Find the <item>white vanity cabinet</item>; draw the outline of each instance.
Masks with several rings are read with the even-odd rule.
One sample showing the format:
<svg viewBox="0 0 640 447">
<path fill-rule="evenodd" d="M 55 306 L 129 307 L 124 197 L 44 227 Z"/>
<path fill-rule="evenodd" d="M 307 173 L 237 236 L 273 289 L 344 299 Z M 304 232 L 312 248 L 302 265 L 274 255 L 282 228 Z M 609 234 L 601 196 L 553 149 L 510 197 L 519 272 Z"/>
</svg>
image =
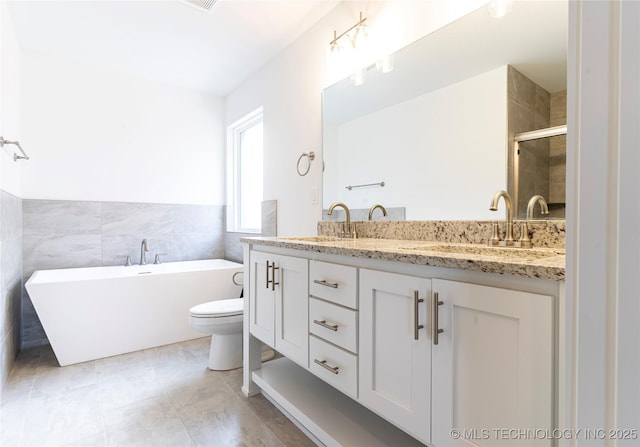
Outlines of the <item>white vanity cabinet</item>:
<svg viewBox="0 0 640 447">
<path fill-rule="evenodd" d="M 558 339 L 562 337 L 555 312 L 561 310 L 564 290 L 562 282 L 346 256 L 294 249 L 263 247 L 247 250 L 249 261 L 249 333 L 288 357 L 263 364 L 256 360 L 245 365 L 245 389 L 250 389 L 250 379 L 325 445 L 427 445 L 431 447 L 515 445 L 554 446 L 554 439 L 513 439 L 508 430 L 552 431 L 562 425 L 558 397 L 561 391 L 562 353 L 558 351 Z"/>
<path fill-rule="evenodd" d="M 357 305 L 357 268 L 349 266 L 310 260 L 309 289 L 310 293 L 309 302 L 309 363 L 311 372 L 336 388 L 354 398 L 358 398 L 358 369 L 357 322 L 358 318 Z"/>
<path fill-rule="evenodd" d="M 424 278 L 364 269 L 360 269 L 360 295 L 359 308 L 360 318 L 359 341 L 359 398 L 362 403 L 421 441 L 427 443 L 431 441 L 430 427 L 431 385 L 431 341 L 428 335 L 429 325 L 427 308 L 429 303 L 431 281 Z"/>
<path fill-rule="evenodd" d="M 250 305 L 249 310 L 251 334 L 276 350 L 302 366 L 308 367 L 308 259 L 255 251 L 250 251 L 250 288 L 249 293 Z"/>
<path fill-rule="evenodd" d="M 553 394 L 553 297 L 537 294 L 437 279 L 432 280 L 433 296 L 432 396 L 432 438 L 434 446 L 503 445 L 552 445 L 551 439 L 516 439 L 496 430 L 509 429 L 525 429 L 549 431 L 553 430 Z M 461 439 L 451 438 L 452 430 L 458 430 Z M 438 334 L 436 345 L 435 328 L 443 331 Z"/>
</svg>

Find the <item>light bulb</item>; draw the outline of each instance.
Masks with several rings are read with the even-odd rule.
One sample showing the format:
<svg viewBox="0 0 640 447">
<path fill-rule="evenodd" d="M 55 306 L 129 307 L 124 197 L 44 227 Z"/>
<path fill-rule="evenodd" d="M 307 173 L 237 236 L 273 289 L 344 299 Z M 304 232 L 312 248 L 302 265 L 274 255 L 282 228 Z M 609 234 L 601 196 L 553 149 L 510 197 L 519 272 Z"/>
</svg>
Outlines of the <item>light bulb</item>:
<svg viewBox="0 0 640 447">
<path fill-rule="evenodd" d="M 362 68 L 357 70 L 351 75 L 351 80 L 354 85 L 358 86 L 364 84 L 366 76 L 366 68 Z"/>
<path fill-rule="evenodd" d="M 384 56 L 376 62 L 376 69 L 381 73 L 388 73 L 392 71 L 394 67 L 393 60 L 393 56 L 394 55 L 390 54 Z"/>
<path fill-rule="evenodd" d="M 513 0 L 492 0 L 489 4 L 489 13 L 491 17 L 495 18 L 499 18 L 503 17 L 511 11 Z"/>
<path fill-rule="evenodd" d="M 363 24 L 357 26 L 354 30 L 353 36 L 351 40 L 353 48 L 356 49 L 361 48 L 365 45 L 368 35 L 367 27 Z"/>
</svg>

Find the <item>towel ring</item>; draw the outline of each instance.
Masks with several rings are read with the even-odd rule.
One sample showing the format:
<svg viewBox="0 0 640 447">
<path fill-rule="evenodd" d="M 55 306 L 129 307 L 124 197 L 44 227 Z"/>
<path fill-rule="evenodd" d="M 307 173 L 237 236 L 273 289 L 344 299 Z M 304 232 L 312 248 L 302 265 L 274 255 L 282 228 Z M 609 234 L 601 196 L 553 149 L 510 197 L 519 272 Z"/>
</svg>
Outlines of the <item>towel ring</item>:
<svg viewBox="0 0 640 447">
<path fill-rule="evenodd" d="M 303 176 L 307 175 L 309 171 L 311 166 L 311 160 L 312 162 L 315 158 L 315 152 L 311 151 L 308 153 L 302 153 L 297 162 L 297 171 L 298 175 Z M 303 171 L 305 172 L 301 172 L 301 167 L 300 169 L 301 161 L 306 157 L 308 160 L 306 170 Z"/>
</svg>

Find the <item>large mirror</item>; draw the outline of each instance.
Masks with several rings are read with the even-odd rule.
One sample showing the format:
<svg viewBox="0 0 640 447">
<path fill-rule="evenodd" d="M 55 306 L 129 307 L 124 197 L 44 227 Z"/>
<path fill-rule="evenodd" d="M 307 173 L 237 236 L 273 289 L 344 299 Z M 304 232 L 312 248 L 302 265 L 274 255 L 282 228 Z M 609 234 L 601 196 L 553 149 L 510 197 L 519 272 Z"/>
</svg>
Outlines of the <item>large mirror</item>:
<svg viewBox="0 0 640 447">
<path fill-rule="evenodd" d="M 520 147 L 528 156 L 519 159 L 520 173 L 514 176 L 513 134 L 559 125 L 566 113 L 557 110 L 565 106 L 568 5 L 563 1 L 515 1 L 510 14 L 500 19 L 491 18 L 485 6 L 400 50 L 393 55 L 393 71 L 385 73 L 377 70 L 375 64 L 368 68 L 364 84 L 356 86 L 348 77 L 323 91 L 323 209 L 335 202 L 344 202 L 352 209 L 368 211 L 371 206 L 378 203 L 395 212 L 388 218 L 395 220 L 486 220 L 504 217 L 488 210 L 492 195 L 499 189 L 514 190 L 513 177 L 520 177 L 522 183 L 519 203 L 527 203 L 529 195 L 542 194 L 548 201 L 556 200 L 553 217 L 563 217 L 564 185 L 564 153 L 553 144 L 528 144 Z M 366 219 L 366 214 L 356 214 L 355 220 Z M 551 189 L 562 193 L 549 198 Z"/>
</svg>

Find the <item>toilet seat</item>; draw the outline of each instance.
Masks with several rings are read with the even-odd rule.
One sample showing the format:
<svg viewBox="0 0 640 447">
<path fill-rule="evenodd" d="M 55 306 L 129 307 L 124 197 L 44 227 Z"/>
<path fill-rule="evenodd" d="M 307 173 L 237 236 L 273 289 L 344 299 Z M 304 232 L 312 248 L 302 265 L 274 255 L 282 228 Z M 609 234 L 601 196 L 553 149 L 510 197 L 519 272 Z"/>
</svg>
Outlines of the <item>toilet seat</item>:
<svg viewBox="0 0 640 447">
<path fill-rule="evenodd" d="M 191 308 L 189 312 L 191 317 L 200 318 L 212 318 L 236 316 L 240 316 L 243 314 L 244 306 L 244 298 L 235 298 L 231 299 L 218 300 L 200 304 Z"/>
</svg>

